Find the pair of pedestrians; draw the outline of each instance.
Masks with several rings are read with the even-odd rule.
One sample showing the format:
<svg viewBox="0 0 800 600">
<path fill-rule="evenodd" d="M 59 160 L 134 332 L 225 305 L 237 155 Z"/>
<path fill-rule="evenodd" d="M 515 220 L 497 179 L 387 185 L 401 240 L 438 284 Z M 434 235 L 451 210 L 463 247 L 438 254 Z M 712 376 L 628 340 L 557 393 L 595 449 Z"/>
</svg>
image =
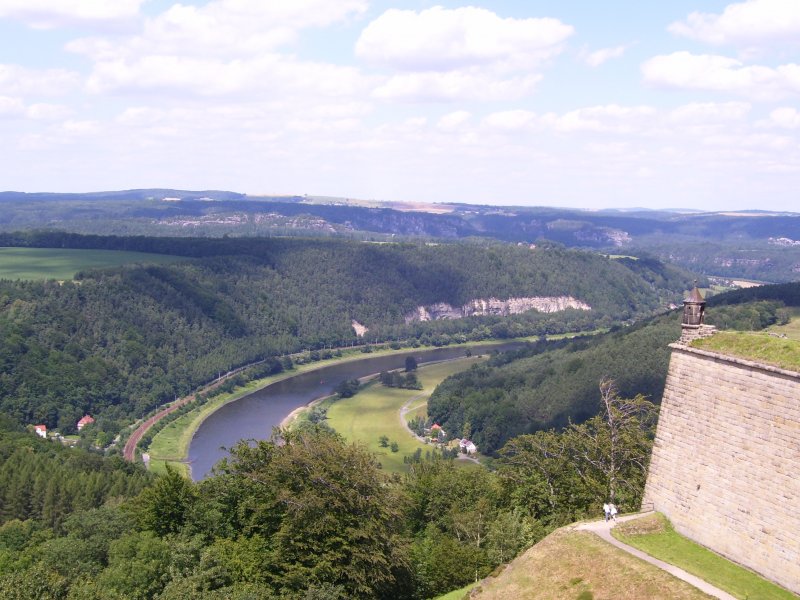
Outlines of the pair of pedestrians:
<svg viewBox="0 0 800 600">
<path fill-rule="evenodd" d="M 613 503 L 604 503 L 603 507 L 605 516 L 605 521 L 607 522 L 612 518 L 616 523 L 616 516 L 618 511 L 616 507 Z"/>
</svg>

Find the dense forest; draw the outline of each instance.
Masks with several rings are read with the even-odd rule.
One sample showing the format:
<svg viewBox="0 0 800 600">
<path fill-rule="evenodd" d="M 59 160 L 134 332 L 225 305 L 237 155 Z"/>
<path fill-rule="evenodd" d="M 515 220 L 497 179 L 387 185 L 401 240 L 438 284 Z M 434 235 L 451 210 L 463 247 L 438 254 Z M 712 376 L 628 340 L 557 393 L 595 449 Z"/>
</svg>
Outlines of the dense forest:
<svg viewBox="0 0 800 600">
<path fill-rule="evenodd" d="M 662 395 L 669 362 L 669 344 L 680 337 L 680 313 L 674 313 L 653 318 L 631 327 L 617 327 L 607 334 L 568 341 L 541 343 L 529 349 L 499 355 L 486 364 L 475 366 L 442 382 L 431 396 L 428 407 L 430 417 L 449 431 L 454 431 L 473 439 L 482 452 L 494 453 L 513 436 L 566 425 L 569 421 L 580 422 L 596 414 L 597 382 L 605 377 L 615 380 L 622 395 L 642 394 L 658 404 Z M 740 290 L 712 297 L 705 321 L 722 329 L 759 330 L 773 324 L 787 322 L 789 317 L 786 307 L 800 306 L 800 282 Z"/>
<path fill-rule="evenodd" d="M 102 488 L 94 501 L 80 500 L 88 493 L 79 486 L 68 487 L 61 501 L 75 510 L 54 520 L 46 513 L 8 513 L 0 522 L 0 597 L 16 600 L 185 599 L 281 600 L 428 599 L 484 577 L 557 526 L 597 513 L 602 502 L 611 497 L 622 509 L 636 507 L 640 501 L 653 429 L 654 406 L 641 398 L 623 399 L 608 385 L 597 416 L 581 426 L 519 438 L 496 460 L 497 470 L 457 468 L 452 460 L 424 460 L 414 464 L 408 477 L 388 476 L 361 446 L 348 443 L 325 427 L 311 424 L 271 441 L 238 444 L 213 475 L 196 485 L 172 471 L 153 481 L 131 466 L 94 456 L 98 480 L 115 476 L 123 485 Z M 36 471 L 35 459 L 21 457 L 51 446 L 57 464 L 67 467 L 66 476 L 82 476 L 87 453 L 0 428 L 0 475 L 13 460 Z M 23 485 L 4 488 L 4 505 L 16 506 L 29 500 Z M 615 469 L 600 466 L 600 457 L 614 457 Z M 559 449 L 546 457 L 538 450 L 544 447 Z"/>
<path fill-rule="evenodd" d="M 0 281 L 0 410 L 25 423 L 38 422 L 70 432 L 84 412 L 99 416 L 97 427 L 114 434 L 119 423 L 187 392 L 227 370 L 260 359 L 302 350 L 384 340 L 411 339 L 439 345 L 460 341 L 593 329 L 657 312 L 689 286 L 688 275 L 655 261 L 613 260 L 594 254 L 553 247 L 532 248 L 511 246 L 376 244 L 326 240 L 123 238 L 47 233 L 0 236 L 0 244 L 134 250 L 184 256 L 187 261 L 172 265 L 137 265 L 83 272 L 68 282 Z M 593 310 L 571 310 L 550 314 L 530 312 L 510 318 L 495 316 L 405 325 L 404 317 L 418 305 L 442 302 L 459 305 L 476 298 L 569 295 L 589 304 Z M 365 340 L 357 338 L 352 326 L 353 319 L 370 328 Z"/>
</svg>

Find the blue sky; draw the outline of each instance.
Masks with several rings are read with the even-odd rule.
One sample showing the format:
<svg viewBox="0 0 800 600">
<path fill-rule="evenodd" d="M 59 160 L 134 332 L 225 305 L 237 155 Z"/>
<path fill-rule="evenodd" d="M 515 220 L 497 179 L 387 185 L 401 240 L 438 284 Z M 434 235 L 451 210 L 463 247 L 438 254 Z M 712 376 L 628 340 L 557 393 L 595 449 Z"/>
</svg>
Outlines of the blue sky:
<svg viewBox="0 0 800 600">
<path fill-rule="evenodd" d="M 387 200 L 585 207 L 692 207 L 709 210 L 764 209 L 797 211 L 800 183 L 800 0 L 632 2 L 534 1 L 457 2 L 329 0 L 0 0 L 0 188 L 27 191 L 89 191 L 145 187 L 236 190 L 249 193 L 304 194 Z"/>
</svg>

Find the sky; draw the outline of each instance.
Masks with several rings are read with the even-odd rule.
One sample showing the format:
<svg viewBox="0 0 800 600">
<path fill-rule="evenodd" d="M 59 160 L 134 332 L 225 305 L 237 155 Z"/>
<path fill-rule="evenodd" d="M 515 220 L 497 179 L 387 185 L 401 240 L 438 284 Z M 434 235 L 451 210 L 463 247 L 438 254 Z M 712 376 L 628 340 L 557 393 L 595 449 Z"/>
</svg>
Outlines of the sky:
<svg viewBox="0 0 800 600">
<path fill-rule="evenodd" d="M 485 2 L 345 0 L 9 0 L 0 0 L 0 190 L 80 192 L 137 188 L 222 189 L 254 194 L 304 194 L 393 201 L 605 208 L 695 208 L 703 210 L 763 209 L 800 212 L 800 0 L 692 1 L 491 0 Z"/>
</svg>

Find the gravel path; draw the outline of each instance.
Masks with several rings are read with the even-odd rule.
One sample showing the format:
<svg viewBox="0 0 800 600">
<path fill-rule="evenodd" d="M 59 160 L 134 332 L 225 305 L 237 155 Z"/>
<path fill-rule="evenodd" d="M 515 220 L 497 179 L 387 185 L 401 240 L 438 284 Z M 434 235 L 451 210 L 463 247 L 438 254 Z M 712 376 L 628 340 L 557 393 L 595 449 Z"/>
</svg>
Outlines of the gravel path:
<svg viewBox="0 0 800 600">
<path fill-rule="evenodd" d="M 737 600 L 734 596 L 687 572 L 680 568 L 655 558 L 641 551 L 618 540 L 611 535 L 611 530 L 617 522 L 600 520 L 581 524 L 575 527 L 579 530 L 591 531 L 609 543 L 649 563 L 654 565 L 710 595 L 721 600 Z M 622 522 L 639 518 L 651 513 L 640 513 L 617 518 L 617 521 Z"/>
</svg>

